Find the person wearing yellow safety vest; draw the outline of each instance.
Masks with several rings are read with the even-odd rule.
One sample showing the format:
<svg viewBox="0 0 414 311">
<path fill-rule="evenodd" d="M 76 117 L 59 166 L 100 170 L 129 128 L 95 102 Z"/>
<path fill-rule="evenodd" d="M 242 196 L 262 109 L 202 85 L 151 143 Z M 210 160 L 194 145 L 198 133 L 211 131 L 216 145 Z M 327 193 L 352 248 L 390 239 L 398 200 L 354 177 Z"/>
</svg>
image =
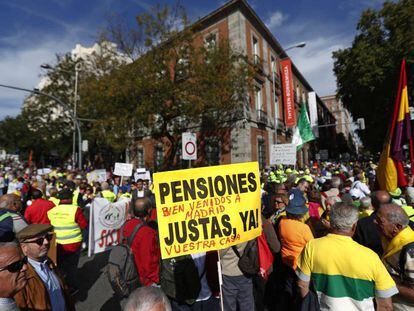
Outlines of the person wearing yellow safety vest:
<svg viewBox="0 0 414 311">
<path fill-rule="evenodd" d="M 108 201 L 112 203 L 116 200 L 116 197 L 115 193 L 110 190 L 108 182 L 102 182 L 101 187 L 102 189 L 101 193 L 103 198 L 107 199 Z"/>
<path fill-rule="evenodd" d="M 28 225 L 26 221 L 22 215 L 20 214 L 22 206 L 21 200 L 20 197 L 14 194 L 6 194 L 0 197 L 0 210 L 6 210 L 11 217 L 13 221 L 13 229 L 14 233 L 17 233 L 23 229 Z"/>
<path fill-rule="evenodd" d="M 79 206 L 72 204 L 72 191 L 68 188 L 63 188 L 58 194 L 58 199 L 60 200 L 60 204 L 48 211 L 48 216 L 51 224 L 54 228 L 56 234 L 57 252 L 57 259 L 63 275 L 73 295 L 78 292 L 77 279 L 77 267 L 79 260 L 82 241 L 82 230 L 86 228 L 88 224 Z"/>
<path fill-rule="evenodd" d="M 60 201 L 57 197 L 58 192 L 57 188 L 53 187 L 49 189 L 49 201 L 53 202 L 55 206 L 58 206 L 60 202 Z"/>
</svg>

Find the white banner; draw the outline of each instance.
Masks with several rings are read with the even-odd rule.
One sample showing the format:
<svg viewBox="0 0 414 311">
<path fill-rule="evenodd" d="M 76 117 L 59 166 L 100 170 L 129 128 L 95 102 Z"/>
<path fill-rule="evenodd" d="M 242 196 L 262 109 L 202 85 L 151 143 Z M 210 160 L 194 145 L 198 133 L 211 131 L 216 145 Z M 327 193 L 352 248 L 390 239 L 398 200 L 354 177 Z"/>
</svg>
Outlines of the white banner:
<svg viewBox="0 0 414 311">
<path fill-rule="evenodd" d="M 128 177 L 132 175 L 133 168 L 133 164 L 126 163 L 122 163 L 116 162 L 115 164 L 114 173 L 112 174 L 119 176 L 124 176 Z"/>
<path fill-rule="evenodd" d="M 151 182 L 151 176 L 150 171 L 149 171 L 144 168 L 137 168 L 135 173 L 134 174 L 134 180 L 137 181 L 139 179 L 146 180 L 150 180 Z"/>
<path fill-rule="evenodd" d="M 325 161 L 329 159 L 329 154 L 328 150 L 324 149 L 322 149 L 319 151 L 320 157 L 320 159 L 323 161 Z"/>
<path fill-rule="evenodd" d="M 37 169 L 37 175 L 45 175 L 51 173 L 51 169 L 49 168 L 43 168 L 41 169 Z"/>
<path fill-rule="evenodd" d="M 185 132 L 187 133 L 182 133 L 182 159 L 185 160 L 196 160 L 197 158 L 197 144 L 196 135 L 195 133 Z"/>
<path fill-rule="evenodd" d="M 92 203 L 90 211 L 89 232 L 89 241 L 88 256 L 109 250 L 114 246 L 119 244 L 122 240 L 122 228 L 126 220 L 128 211 L 129 199 L 121 198 L 117 203 L 109 203 L 109 201 L 103 198 L 95 198 Z"/>
<path fill-rule="evenodd" d="M 318 118 L 317 105 L 316 92 L 309 92 L 308 95 L 309 114 L 310 116 L 310 124 L 312 128 L 314 136 L 317 137 L 319 137 L 318 124 Z"/>
<path fill-rule="evenodd" d="M 87 174 L 87 178 L 89 184 L 90 183 L 97 181 L 98 182 L 103 182 L 107 180 L 107 173 L 105 169 L 96 169 L 98 170 L 94 170 Z"/>
<path fill-rule="evenodd" d="M 292 144 L 275 144 L 271 146 L 270 161 L 270 165 L 296 165 L 296 145 Z"/>
</svg>

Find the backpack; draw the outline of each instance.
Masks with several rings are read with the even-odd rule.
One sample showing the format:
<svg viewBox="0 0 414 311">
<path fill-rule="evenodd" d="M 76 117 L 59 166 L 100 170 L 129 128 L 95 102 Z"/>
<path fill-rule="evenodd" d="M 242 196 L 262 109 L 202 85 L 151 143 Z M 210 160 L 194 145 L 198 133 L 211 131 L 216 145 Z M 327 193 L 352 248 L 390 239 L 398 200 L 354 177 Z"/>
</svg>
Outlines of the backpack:
<svg viewBox="0 0 414 311">
<path fill-rule="evenodd" d="M 259 260 L 259 265 L 260 275 L 261 275 L 263 279 L 267 280 L 268 279 L 269 273 L 273 267 L 274 257 L 267 242 L 266 236 L 264 231 L 263 229 L 261 235 L 257 237 L 258 254 Z M 271 223 L 267 222 L 261 227 L 264 228 L 270 224 Z"/>
<path fill-rule="evenodd" d="M 1 209 L 0 210 L 0 242 L 10 242 L 14 240 L 15 238 L 13 222 L 13 213 L 7 210 Z"/>
<path fill-rule="evenodd" d="M 239 259 L 238 264 L 239 269 L 242 271 L 245 276 L 251 277 L 257 274 L 260 270 L 259 259 L 258 248 L 258 244 L 256 239 L 248 241 L 242 255 L 241 256 L 236 246 L 232 246 L 233 250 Z"/>
<path fill-rule="evenodd" d="M 410 256 L 412 259 L 414 256 L 414 242 L 411 242 L 407 244 L 402 247 L 399 258 L 399 269 L 400 277 L 402 281 L 412 281 L 406 275 L 405 270 L 405 266 L 407 258 L 407 256 Z"/>
<path fill-rule="evenodd" d="M 162 260 L 160 278 L 161 288 L 167 296 L 181 303 L 193 304 L 196 300 L 201 290 L 201 279 L 205 273 L 205 269 L 199 278 L 199 272 L 190 254 L 185 256 L 181 256 Z"/>
<path fill-rule="evenodd" d="M 110 252 L 108 260 L 107 271 L 108 279 L 116 296 L 121 299 L 128 296 L 135 289 L 141 286 L 137 269 L 135 265 L 134 256 L 132 252 L 131 246 L 134 239 L 139 230 L 146 224 L 140 222 L 134 229 L 130 237 L 128 237 L 126 245 L 122 244 L 114 246 Z"/>
</svg>

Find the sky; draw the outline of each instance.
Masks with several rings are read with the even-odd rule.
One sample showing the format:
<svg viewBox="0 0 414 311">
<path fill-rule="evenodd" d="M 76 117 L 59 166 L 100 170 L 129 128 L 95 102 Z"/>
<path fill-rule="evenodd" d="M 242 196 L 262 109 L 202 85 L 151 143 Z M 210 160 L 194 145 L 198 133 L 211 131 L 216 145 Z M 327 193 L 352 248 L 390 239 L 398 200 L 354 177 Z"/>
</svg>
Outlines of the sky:
<svg viewBox="0 0 414 311">
<path fill-rule="evenodd" d="M 144 1 L 140 0 L 38 0 L 34 1 L 22 0 L 0 0 L 0 84 L 11 85 L 31 89 L 38 85 L 42 72 L 40 65 L 45 63 L 54 64 L 55 55 L 69 52 L 79 43 L 85 46 L 92 46 L 101 31 L 106 27 L 109 16 L 115 13 L 131 23 L 135 23 L 135 15 L 148 10 L 157 3 L 175 3 L 175 0 Z M 378 9 L 382 6 L 383 0 L 247 0 L 284 48 L 306 40 L 306 47 L 299 49 L 292 49 L 288 53 L 297 67 L 320 96 L 334 94 L 336 89 L 335 78 L 332 71 L 333 65 L 332 52 L 350 46 L 355 35 L 357 22 L 363 10 L 370 8 Z M 15 116 L 19 113 L 26 94 L 22 92 L 0 88 L 0 120 L 7 116 Z M 180 3 L 185 7 L 190 18 L 194 21 L 206 15 L 226 2 L 222 0 L 181 0 Z"/>
</svg>

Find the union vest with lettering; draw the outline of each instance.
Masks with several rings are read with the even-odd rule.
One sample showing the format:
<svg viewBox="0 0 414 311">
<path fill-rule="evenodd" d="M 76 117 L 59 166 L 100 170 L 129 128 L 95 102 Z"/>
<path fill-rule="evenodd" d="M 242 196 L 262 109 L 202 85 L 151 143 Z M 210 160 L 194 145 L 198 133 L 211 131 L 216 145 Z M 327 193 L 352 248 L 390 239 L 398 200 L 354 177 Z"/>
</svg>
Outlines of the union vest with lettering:
<svg viewBox="0 0 414 311">
<path fill-rule="evenodd" d="M 80 242 L 82 241 L 82 237 L 81 230 L 75 219 L 76 212 L 78 207 L 75 205 L 63 204 L 55 207 L 48 211 L 48 216 L 56 234 L 56 242 L 59 244 L 70 244 Z"/>
</svg>

